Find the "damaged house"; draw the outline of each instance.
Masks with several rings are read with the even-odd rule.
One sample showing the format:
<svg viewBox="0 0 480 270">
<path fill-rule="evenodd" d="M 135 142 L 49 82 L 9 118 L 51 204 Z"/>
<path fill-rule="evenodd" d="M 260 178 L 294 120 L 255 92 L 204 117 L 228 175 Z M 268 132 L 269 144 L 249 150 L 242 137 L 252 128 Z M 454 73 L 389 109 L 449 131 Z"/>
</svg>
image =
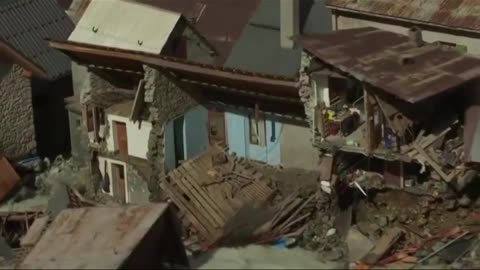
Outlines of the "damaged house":
<svg viewBox="0 0 480 270">
<path fill-rule="evenodd" d="M 449 182 L 458 182 L 462 186 L 476 175 L 475 170 L 479 161 L 477 151 L 478 114 L 474 115 L 478 108 L 477 85 L 479 59 L 438 45 L 423 42 L 421 30 L 412 28 L 407 36 L 369 27 L 345 30 L 323 35 L 302 35 L 296 40 L 304 49 L 310 62 L 305 68 L 302 77 L 302 94 L 307 106 L 307 113 L 313 122 L 316 133 L 316 145 L 327 152 L 356 154 L 369 157 L 366 170 L 377 171 L 382 175 L 385 184 L 397 187 L 409 187 L 416 183 L 420 173 L 429 172 L 432 178 Z"/>
<path fill-rule="evenodd" d="M 326 0 L 326 7 L 331 10 L 332 25 L 334 30 L 340 30 L 365 27 L 373 27 L 392 32 L 407 35 L 410 28 L 415 27 L 422 29 L 423 39 L 428 42 L 435 42 L 444 47 L 449 48 L 454 48 L 461 52 L 467 52 L 476 55 L 480 54 L 480 29 L 477 22 L 478 18 L 477 2 L 465 0 L 449 0 L 427 1 L 420 0 L 400 1 L 378 0 Z"/>
<path fill-rule="evenodd" d="M 193 54 L 202 55 L 205 62 L 211 61 L 216 52 L 181 14 L 139 3 L 128 1 L 92 1 L 68 39 L 68 43 L 75 48 L 85 51 L 81 56 L 71 56 L 77 63 L 88 68 L 88 75 L 81 91 L 80 102 L 82 113 L 82 119 L 90 150 L 94 153 L 93 173 L 100 173 L 102 177 L 103 190 L 123 202 L 139 202 L 148 201 L 148 192 L 145 181 L 141 180 L 149 177 L 149 166 L 147 162 L 147 153 L 149 149 L 149 138 L 152 131 L 152 118 L 145 106 L 153 101 L 154 88 L 166 80 L 154 76 L 151 70 L 143 68 L 141 61 L 123 60 L 116 59 L 114 52 L 110 58 L 103 58 L 100 62 L 94 61 L 96 56 L 88 53 L 91 47 L 113 48 L 157 55 L 175 56 L 184 59 Z M 163 101 L 162 111 L 175 113 L 175 109 L 189 108 L 193 105 L 183 97 L 169 97 Z M 129 17 L 115 18 L 112 14 L 121 13 L 127 9 Z M 155 29 L 156 33 L 160 31 L 163 35 L 153 35 L 144 29 Z M 189 114 L 195 118 L 196 110 Z M 108 16 L 113 17 L 109 20 L 103 20 Z M 192 119 L 193 125 L 198 121 Z"/>
<path fill-rule="evenodd" d="M 96 14 L 101 11 L 100 7 L 92 11 L 96 2 L 91 3 L 68 41 L 52 41 L 51 46 L 63 51 L 78 63 L 89 67 L 90 81 L 82 91 L 81 102 L 84 112 L 83 118 L 89 134 L 90 148 L 99 154 L 92 157 L 94 170 L 100 170 L 104 190 L 110 194 L 127 194 L 120 200 L 128 202 L 145 201 L 149 191 L 154 192 L 159 188 L 158 181 L 164 173 L 172 170 L 183 162 L 204 152 L 210 144 L 218 144 L 226 146 L 238 155 L 262 161 L 274 165 L 299 166 L 296 157 L 311 162 L 318 154 L 311 149 L 311 137 L 305 117 L 303 105 L 298 96 L 297 70 L 292 72 L 291 76 L 271 75 L 207 64 L 219 62 L 217 53 L 208 40 L 179 14 L 162 9 L 133 2 L 118 1 L 115 5 L 135 5 L 129 9 L 136 20 L 133 10 L 144 8 L 143 18 L 146 25 L 157 25 L 156 20 L 164 21 L 175 14 L 183 26 L 197 38 L 196 42 L 187 42 L 184 47 L 176 39 L 185 32 L 165 28 L 167 40 L 157 49 L 148 51 L 147 43 L 141 42 L 144 37 L 137 37 L 141 31 L 116 30 L 117 38 L 102 34 L 100 29 L 108 30 L 107 26 L 101 27 L 100 22 L 95 24 Z M 226 60 L 232 65 L 237 65 L 242 48 L 236 45 Z M 289 140 L 300 140 L 301 146 L 288 150 L 289 144 L 282 144 L 283 136 Z M 290 59 L 298 68 L 301 58 L 301 51 L 297 50 Z M 276 30 L 273 35 L 276 48 L 280 48 L 280 30 Z M 294 127 L 289 134 L 284 132 L 282 126 L 285 122 Z M 135 181 L 135 179 L 151 179 L 148 191 L 145 186 L 147 181 Z M 299 139 L 295 131 L 295 127 L 306 135 Z M 291 52 L 279 50 L 280 55 Z M 231 55 L 235 55 L 236 60 L 229 60 Z M 149 18 L 145 14 L 157 14 Z M 268 5 L 263 4 L 263 13 Z M 186 41 L 193 41 L 189 36 Z M 108 5 L 101 1 L 101 5 Z"/>
<path fill-rule="evenodd" d="M 35 154 L 51 158 L 69 151 L 69 137 L 67 115 L 63 106 L 63 98 L 70 95 L 72 90 L 71 81 L 70 59 L 59 52 L 48 46 L 47 38 L 58 39 L 66 39 L 74 28 L 73 24 L 65 13 L 54 0 L 24 0 L 16 1 L 8 0 L 0 2 L 0 98 L 2 102 L 0 109 L 0 152 L 12 159 L 20 159 Z M 32 18 L 41 18 L 32 22 Z"/>
</svg>

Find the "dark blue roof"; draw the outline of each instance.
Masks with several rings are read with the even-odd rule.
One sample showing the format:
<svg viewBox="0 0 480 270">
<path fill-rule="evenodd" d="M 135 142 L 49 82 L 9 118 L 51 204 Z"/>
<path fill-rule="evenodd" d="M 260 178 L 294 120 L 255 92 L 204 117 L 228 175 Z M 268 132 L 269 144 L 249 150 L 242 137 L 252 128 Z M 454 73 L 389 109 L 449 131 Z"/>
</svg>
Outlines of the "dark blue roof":
<svg viewBox="0 0 480 270">
<path fill-rule="evenodd" d="M 29 60 L 45 71 L 50 79 L 55 79 L 71 72 L 71 63 L 68 57 L 54 49 L 50 48 L 46 39 L 66 40 L 74 28 L 74 24 L 55 0 L 0 0 L 0 40 L 10 46 Z"/>
</svg>

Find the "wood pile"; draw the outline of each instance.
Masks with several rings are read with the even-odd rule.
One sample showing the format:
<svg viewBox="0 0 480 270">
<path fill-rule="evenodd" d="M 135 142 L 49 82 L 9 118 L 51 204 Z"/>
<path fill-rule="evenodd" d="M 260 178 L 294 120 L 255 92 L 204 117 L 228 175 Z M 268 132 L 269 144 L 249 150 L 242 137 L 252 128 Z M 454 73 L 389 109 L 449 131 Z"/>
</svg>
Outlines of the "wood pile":
<svg viewBox="0 0 480 270">
<path fill-rule="evenodd" d="M 185 226 L 189 226 L 204 248 L 211 246 L 223 237 L 225 226 L 244 206 L 253 202 L 258 205 L 266 203 L 275 192 L 261 179 L 263 175 L 248 168 L 223 152 L 220 147 L 212 147 L 208 152 L 194 159 L 186 161 L 179 167 L 168 174 L 161 184 L 162 188 L 177 207 Z"/>
<path fill-rule="evenodd" d="M 275 211 L 273 218 L 256 231 L 255 235 L 261 235 L 260 242 L 267 241 L 283 237 L 296 237 L 302 234 L 307 227 L 309 219 L 315 212 L 316 200 L 315 201 L 316 195 L 312 194 L 307 197 L 303 197 L 298 193 L 293 193 L 290 195 L 283 199 L 282 202 L 277 205 Z"/>
</svg>

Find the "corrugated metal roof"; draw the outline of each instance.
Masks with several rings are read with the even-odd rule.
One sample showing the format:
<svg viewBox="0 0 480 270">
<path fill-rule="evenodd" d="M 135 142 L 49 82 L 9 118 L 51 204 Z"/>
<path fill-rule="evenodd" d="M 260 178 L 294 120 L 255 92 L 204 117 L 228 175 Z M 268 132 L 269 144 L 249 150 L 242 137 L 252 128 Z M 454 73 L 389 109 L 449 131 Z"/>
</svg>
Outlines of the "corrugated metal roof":
<svg viewBox="0 0 480 270">
<path fill-rule="evenodd" d="M 46 39 L 66 39 L 73 29 L 74 25 L 62 9 L 54 0 L 2 0 L 0 6 L 0 40 L 10 46 L 18 52 L 43 69 L 48 75 L 52 79 L 56 78 L 70 72 L 71 68 L 70 59 L 59 52 L 49 47 Z"/>
<path fill-rule="evenodd" d="M 186 19 L 193 19 L 195 28 L 219 51 L 219 56 L 216 61 L 217 65 L 224 63 L 236 41 L 237 41 L 252 15 L 260 0 L 165 0 L 135 0 L 138 2 L 174 11 L 183 14 Z"/>
<path fill-rule="evenodd" d="M 146 236 L 168 208 L 168 204 L 150 204 L 121 207 L 102 207 L 67 209 L 62 211 L 55 219 L 33 249 L 19 266 L 19 269 L 117 269 L 130 255 L 140 242 L 148 240 Z M 156 227 L 157 233 L 160 228 Z"/>
<path fill-rule="evenodd" d="M 477 31 L 480 31 L 480 4 L 478 0 L 327 0 L 326 6 L 337 9 L 343 9 L 354 12 L 359 12 L 396 18 L 401 18 L 409 20 L 455 28 Z"/>
<path fill-rule="evenodd" d="M 337 31 L 331 34 L 317 35 L 306 35 L 298 37 L 297 41 L 307 51 L 320 60 L 362 81 L 366 82 L 406 101 L 414 103 L 451 89 L 480 76 L 480 59 L 472 56 L 462 54 L 454 50 L 446 49 L 433 44 L 427 44 L 421 47 L 414 46 L 407 36 L 381 30 L 371 27 Z"/>
<path fill-rule="evenodd" d="M 117 0 L 96 0 L 91 2 L 69 38 L 70 41 L 79 42 L 95 45 L 160 54 L 173 30 L 181 18 L 181 14 L 131 1 Z"/>
</svg>

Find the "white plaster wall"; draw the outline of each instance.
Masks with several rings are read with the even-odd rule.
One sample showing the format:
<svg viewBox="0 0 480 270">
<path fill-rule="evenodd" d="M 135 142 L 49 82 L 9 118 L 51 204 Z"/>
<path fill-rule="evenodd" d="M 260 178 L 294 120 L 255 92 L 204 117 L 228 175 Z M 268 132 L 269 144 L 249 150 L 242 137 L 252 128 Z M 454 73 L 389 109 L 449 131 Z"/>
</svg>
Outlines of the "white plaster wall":
<svg viewBox="0 0 480 270">
<path fill-rule="evenodd" d="M 423 39 L 428 42 L 443 41 L 457 44 L 467 46 L 468 53 L 476 55 L 480 55 L 480 39 L 449 34 L 429 31 L 422 31 Z M 338 16 L 336 19 L 337 26 L 338 28 L 334 30 L 339 30 L 356 28 L 367 27 L 375 27 L 384 30 L 406 35 L 408 34 L 408 28 L 401 26 L 382 23 L 354 18 L 342 16 Z M 335 23 L 335 15 L 333 15 L 333 20 Z"/>
<path fill-rule="evenodd" d="M 105 161 L 107 164 L 106 169 L 108 173 L 110 181 L 110 192 L 108 193 L 104 192 L 102 188 L 102 192 L 103 192 L 111 196 L 115 195 L 113 193 L 113 181 L 112 164 L 115 164 L 124 166 L 125 184 L 126 202 L 128 203 L 130 202 L 130 198 L 128 190 L 128 186 L 127 169 L 126 163 L 121 161 L 111 159 L 103 157 L 98 157 L 99 165 L 100 172 L 102 176 L 102 180 L 105 175 Z"/>
<path fill-rule="evenodd" d="M 110 130 L 106 139 L 107 143 L 107 147 L 108 151 L 115 151 L 115 132 L 113 123 L 114 121 L 119 122 L 126 123 L 128 144 L 128 155 L 140 158 L 147 159 L 148 145 L 148 141 L 152 127 L 151 123 L 146 121 L 139 122 L 133 123 L 133 121 L 130 121 L 128 117 L 124 117 L 110 114 L 107 114 L 107 119 Z"/>
</svg>

